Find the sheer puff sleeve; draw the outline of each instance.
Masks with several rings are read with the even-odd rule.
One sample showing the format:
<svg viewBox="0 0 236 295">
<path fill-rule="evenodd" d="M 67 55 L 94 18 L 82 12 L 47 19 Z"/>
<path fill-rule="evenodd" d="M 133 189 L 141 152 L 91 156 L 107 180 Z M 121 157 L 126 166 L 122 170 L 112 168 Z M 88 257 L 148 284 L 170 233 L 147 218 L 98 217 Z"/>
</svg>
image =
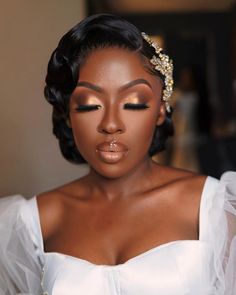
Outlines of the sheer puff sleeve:
<svg viewBox="0 0 236 295">
<path fill-rule="evenodd" d="M 25 295 L 39 295 L 43 294 L 41 287 L 42 267 L 43 263 L 40 259 L 41 255 L 38 255 L 37 238 L 34 234 L 31 228 L 32 220 L 33 216 L 29 206 L 27 204 L 28 201 L 21 196 L 16 195 L 16 196 L 5 197 L 0 199 L 0 295 L 14 295 L 18 294 Z"/>
<path fill-rule="evenodd" d="M 227 172 L 222 175 L 216 190 L 209 213 L 209 239 L 214 252 L 214 268 L 217 279 L 215 285 L 215 291 L 214 295 L 236 295 L 236 172 Z"/>
</svg>

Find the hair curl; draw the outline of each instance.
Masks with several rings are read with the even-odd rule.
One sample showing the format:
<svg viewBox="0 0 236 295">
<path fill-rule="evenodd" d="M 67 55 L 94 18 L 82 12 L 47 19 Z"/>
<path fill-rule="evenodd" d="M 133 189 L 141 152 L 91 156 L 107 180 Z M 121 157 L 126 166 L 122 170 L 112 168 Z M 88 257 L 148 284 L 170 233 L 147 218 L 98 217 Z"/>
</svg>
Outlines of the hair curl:
<svg viewBox="0 0 236 295">
<path fill-rule="evenodd" d="M 46 80 L 46 85 L 44 89 L 44 94 L 46 99 L 53 107 L 52 119 L 53 123 L 53 133 L 59 141 L 59 145 L 64 158 L 73 163 L 77 164 L 86 162 L 79 152 L 75 144 L 71 128 L 68 126 L 67 121 L 69 117 L 69 103 L 70 97 L 77 84 L 79 76 L 79 70 L 89 53 L 93 50 L 99 48 L 116 47 L 128 49 L 139 53 L 149 59 L 155 54 L 154 49 L 142 38 L 141 33 L 135 26 L 118 16 L 109 14 L 97 14 L 86 18 L 66 33 L 61 39 L 57 47 L 53 52 L 49 61 L 48 66 Z M 166 119 L 162 125 L 156 127 L 151 145 L 149 151 L 149 155 L 152 156 L 158 152 L 164 150 L 167 138 L 173 134 L 173 125 L 171 119 L 171 114 L 167 114 Z M 155 70 L 149 69 L 151 73 L 163 79 L 162 75 Z"/>
</svg>

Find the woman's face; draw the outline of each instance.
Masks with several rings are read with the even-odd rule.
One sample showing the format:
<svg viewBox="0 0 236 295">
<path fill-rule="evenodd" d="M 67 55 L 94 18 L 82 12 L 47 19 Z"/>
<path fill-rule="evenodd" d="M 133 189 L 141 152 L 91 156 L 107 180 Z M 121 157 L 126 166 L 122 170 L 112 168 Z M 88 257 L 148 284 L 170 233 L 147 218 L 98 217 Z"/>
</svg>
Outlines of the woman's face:
<svg viewBox="0 0 236 295">
<path fill-rule="evenodd" d="M 130 172 L 149 160 L 148 152 L 156 125 L 160 125 L 165 120 L 165 106 L 161 103 L 162 87 L 161 81 L 157 77 L 150 74 L 144 67 L 144 62 L 137 53 L 116 47 L 93 50 L 90 54 L 81 68 L 77 86 L 71 95 L 70 104 L 70 122 L 76 145 L 80 153 L 92 168 L 102 175 L 109 178 L 115 178 L 120 177 Z"/>
</svg>

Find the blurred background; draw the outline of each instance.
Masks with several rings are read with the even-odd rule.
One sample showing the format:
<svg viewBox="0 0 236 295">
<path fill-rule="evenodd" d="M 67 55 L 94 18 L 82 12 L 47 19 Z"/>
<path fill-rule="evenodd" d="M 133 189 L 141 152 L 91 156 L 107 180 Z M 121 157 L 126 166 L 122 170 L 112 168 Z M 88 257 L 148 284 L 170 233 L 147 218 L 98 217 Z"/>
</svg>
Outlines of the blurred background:
<svg viewBox="0 0 236 295">
<path fill-rule="evenodd" d="M 175 90 L 172 98 L 174 110 L 175 135 L 169 142 L 167 150 L 154 159 L 162 163 L 218 177 L 226 170 L 236 170 L 236 0 L 144 0 L 65 0 L 56 0 L 36 2 L 28 0 L 14 0 L 10 1 L 1 1 L 0 8 L 0 86 L 0 129 L 1 133 L 0 158 L 0 196 L 19 193 L 29 197 L 78 177 L 87 172 L 86 165 L 72 165 L 62 158 L 56 141 L 51 132 L 51 109 L 42 96 L 47 63 L 52 51 L 57 45 L 59 38 L 69 29 L 87 15 L 104 12 L 115 13 L 121 15 L 157 40 L 174 61 L 175 73 Z"/>
</svg>

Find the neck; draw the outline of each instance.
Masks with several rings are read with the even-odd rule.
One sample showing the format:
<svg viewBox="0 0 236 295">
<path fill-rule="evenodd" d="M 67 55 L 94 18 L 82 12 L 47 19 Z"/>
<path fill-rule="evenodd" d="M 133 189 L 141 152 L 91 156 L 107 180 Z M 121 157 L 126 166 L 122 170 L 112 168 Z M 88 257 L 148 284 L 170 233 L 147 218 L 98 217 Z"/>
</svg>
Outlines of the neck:
<svg viewBox="0 0 236 295">
<path fill-rule="evenodd" d="M 97 173 L 94 169 L 91 169 L 88 175 L 89 183 L 92 183 L 92 196 L 100 196 L 100 198 L 106 199 L 110 201 L 117 199 L 127 198 L 140 193 L 146 191 L 151 188 L 153 183 L 152 178 L 154 166 L 156 166 L 152 159 L 148 158 L 147 160 L 143 162 L 137 167 L 128 173 L 118 178 L 107 178 L 102 175 Z"/>
</svg>

